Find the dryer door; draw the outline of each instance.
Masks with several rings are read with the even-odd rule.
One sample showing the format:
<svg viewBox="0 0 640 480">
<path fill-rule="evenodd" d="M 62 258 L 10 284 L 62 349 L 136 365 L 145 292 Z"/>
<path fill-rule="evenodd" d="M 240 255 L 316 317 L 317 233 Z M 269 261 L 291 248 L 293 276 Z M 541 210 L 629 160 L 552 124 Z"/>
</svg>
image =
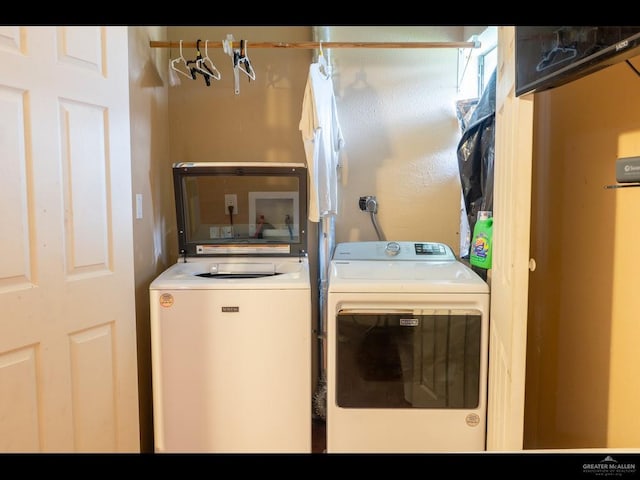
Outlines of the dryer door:
<svg viewBox="0 0 640 480">
<path fill-rule="evenodd" d="M 336 399 L 338 406 L 345 408 L 431 408 L 446 409 L 477 408 L 480 403 L 482 312 L 474 310 L 436 309 L 417 311 L 369 311 L 341 310 L 337 316 Z"/>
</svg>

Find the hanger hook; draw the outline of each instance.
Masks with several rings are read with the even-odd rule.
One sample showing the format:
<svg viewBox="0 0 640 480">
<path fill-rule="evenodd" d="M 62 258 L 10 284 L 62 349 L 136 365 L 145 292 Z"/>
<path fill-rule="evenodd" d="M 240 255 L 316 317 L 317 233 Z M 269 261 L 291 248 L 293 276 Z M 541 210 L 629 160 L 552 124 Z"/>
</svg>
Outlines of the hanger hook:
<svg viewBox="0 0 640 480">
<path fill-rule="evenodd" d="M 319 55 L 322 56 L 323 56 L 322 41 L 321 39 L 319 42 Z"/>
<path fill-rule="evenodd" d="M 183 58 L 183 41 L 182 38 L 179 42 L 180 57 Z"/>
</svg>

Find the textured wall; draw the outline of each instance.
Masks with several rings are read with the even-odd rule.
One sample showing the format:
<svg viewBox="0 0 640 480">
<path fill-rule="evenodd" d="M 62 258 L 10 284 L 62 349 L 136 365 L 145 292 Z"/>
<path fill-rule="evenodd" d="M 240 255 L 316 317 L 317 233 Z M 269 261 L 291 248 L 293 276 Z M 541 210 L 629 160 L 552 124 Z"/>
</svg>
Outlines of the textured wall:
<svg viewBox="0 0 640 480">
<path fill-rule="evenodd" d="M 461 135 L 455 112 L 458 48 L 434 49 L 334 49 L 331 54 L 334 71 L 334 83 L 345 143 L 340 193 L 340 214 L 336 223 L 337 241 L 377 240 L 368 212 L 359 211 L 358 200 L 360 196 L 376 195 L 378 203 L 378 221 L 388 240 L 444 241 L 457 251 L 459 243 L 460 211 L 460 185 L 456 148 Z M 463 27 L 331 27 L 326 30 L 330 41 L 432 41 L 436 42 L 463 41 Z"/>
</svg>

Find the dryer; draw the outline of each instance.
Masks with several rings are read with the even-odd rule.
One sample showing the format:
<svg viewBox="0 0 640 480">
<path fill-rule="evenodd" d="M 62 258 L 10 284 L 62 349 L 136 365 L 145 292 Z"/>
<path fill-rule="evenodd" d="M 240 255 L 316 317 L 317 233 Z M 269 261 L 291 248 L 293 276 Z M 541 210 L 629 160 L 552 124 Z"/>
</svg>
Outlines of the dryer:
<svg viewBox="0 0 640 480">
<path fill-rule="evenodd" d="M 312 336 L 311 287 L 306 246 L 306 190 L 307 172 L 302 164 L 232 163 L 180 163 L 173 166 L 180 258 L 149 285 L 155 452 L 163 453 L 311 453 L 312 419 Z"/>
<path fill-rule="evenodd" d="M 449 246 L 434 242 L 398 242 L 374 241 L 341 243 L 337 245 L 330 265 L 327 304 L 327 453 L 363 453 L 474 452 L 485 450 L 488 357 L 489 287 L 474 271 L 456 258 Z"/>
</svg>

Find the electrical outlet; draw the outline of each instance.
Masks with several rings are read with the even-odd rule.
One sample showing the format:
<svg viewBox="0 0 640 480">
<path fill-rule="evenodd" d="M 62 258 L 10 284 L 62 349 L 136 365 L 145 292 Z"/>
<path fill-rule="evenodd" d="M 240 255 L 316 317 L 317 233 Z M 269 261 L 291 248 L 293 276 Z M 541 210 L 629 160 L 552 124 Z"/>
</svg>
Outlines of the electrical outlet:
<svg viewBox="0 0 640 480">
<path fill-rule="evenodd" d="M 232 206 L 233 208 L 233 214 L 236 215 L 238 214 L 237 195 L 235 194 L 225 194 L 225 203 L 224 207 L 225 211 L 225 214 L 229 215 L 229 207 Z"/>
</svg>

